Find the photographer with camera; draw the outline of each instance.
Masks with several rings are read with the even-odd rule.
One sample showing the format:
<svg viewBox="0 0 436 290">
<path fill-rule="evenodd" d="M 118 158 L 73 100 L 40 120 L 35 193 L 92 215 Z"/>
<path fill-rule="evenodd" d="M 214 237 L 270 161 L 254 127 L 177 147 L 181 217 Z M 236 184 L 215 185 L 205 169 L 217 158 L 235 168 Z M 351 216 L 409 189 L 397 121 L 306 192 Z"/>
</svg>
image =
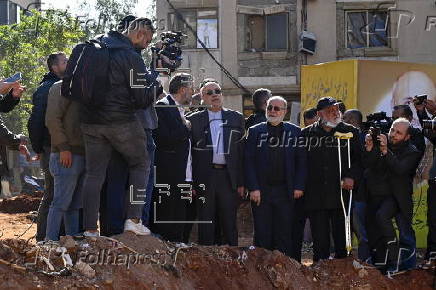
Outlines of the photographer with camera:
<svg viewBox="0 0 436 290">
<path fill-rule="evenodd" d="M 420 129 L 415 127 L 411 126 L 410 131 L 410 142 L 421 152 L 421 156 L 423 156 L 426 148 L 424 136 Z M 408 120 L 410 122 L 412 122 L 413 118 L 413 113 L 409 105 L 397 105 L 393 107 L 392 115 L 392 119 L 395 120 L 399 118 L 404 118 Z"/>
<path fill-rule="evenodd" d="M 368 194 L 368 220 L 367 224 L 372 226 L 367 227 L 370 245 L 377 250 L 375 260 L 376 265 L 383 265 L 388 274 L 393 274 L 399 271 L 399 267 L 397 263 L 398 255 L 405 257 L 404 261 L 415 258 L 415 251 L 416 245 L 415 234 L 412 227 L 413 203 L 412 199 L 413 189 L 413 178 L 420 159 L 420 152 L 410 142 L 410 122 L 403 118 L 399 118 L 392 123 L 388 136 L 378 132 L 373 132 L 373 127 L 365 138 L 365 149 L 363 159 L 363 163 L 366 170 L 365 175 Z M 404 242 L 408 244 L 399 252 L 398 241 L 392 220 L 396 215 L 401 215 L 402 222 L 397 225 Z M 383 264 L 387 255 L 386 265 Z"/>
<path fill-rule="evenodd" d="M 416 109 L 423 130 L 422 132 L 426 138 L 428 138 L 433 145 L 433 162 L 429 173 L 427 197 L 427 222 L 428 228 L 427 245 L 427 249 L 425 257 L 426 262 L 421 265 L 422 268 L 430 268 L 436 257 L 436 164 L 435 160 L 436 136 L 436 103 L 429 99 L 428 100 L 426 95 L 417 96 L 413 99 L 413 103 Z"/>
</svg>

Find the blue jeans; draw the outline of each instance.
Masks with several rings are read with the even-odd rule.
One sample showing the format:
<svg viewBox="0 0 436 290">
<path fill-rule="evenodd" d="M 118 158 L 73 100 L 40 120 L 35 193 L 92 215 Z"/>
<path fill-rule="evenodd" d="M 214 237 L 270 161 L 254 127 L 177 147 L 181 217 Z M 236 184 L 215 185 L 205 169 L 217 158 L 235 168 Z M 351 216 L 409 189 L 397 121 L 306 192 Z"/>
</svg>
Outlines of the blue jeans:
<svg viewBox="0 0 436 290">
<path fill-rule="evenodd" d="M 153 190 L 154 186 L 154 162 L 155 152 L 156 146 L 153 139 L 151 130 L 146 130 L 147 140 L 147 150 L 151 161 L 150 166 L 150 172 L 146 190 L 145 195 L 145 203 L 143 208 L 142 217 L 142 224 L 148 227 L 149 225 L 150 211 L 152 199 Z"/>
<path fill-rule="evenodd" d="M 47 221 L 46 240 L 58 240 L 59 232 L 61 224 L 62 218 L 64 219 L 65 229 L 65 235 L 75 235 L 79 233 L 79 209 L 82 208 L 83 201 L 82 190 L 82 182 L 85 169 L 85 156 L 72 154 L 72 166 L 68 168 L 63 167 L 60 163 L 60 153 L 51 153 L 50 157 L 49 166 L 50 172 L 54 179 L 54 193 L 53 200 L 50 206 Z"/>
<path fill-rule="evenodd" d="M 358 250 L 358 258 L 362 261 L 367 261 L 371 256 L 368 241 L 368 235 L 366 229 L 366 216 L 367 206 L 366 202 L 354 201 L 353 204 L 353 224 L 359 241 Z"/>
</svg>

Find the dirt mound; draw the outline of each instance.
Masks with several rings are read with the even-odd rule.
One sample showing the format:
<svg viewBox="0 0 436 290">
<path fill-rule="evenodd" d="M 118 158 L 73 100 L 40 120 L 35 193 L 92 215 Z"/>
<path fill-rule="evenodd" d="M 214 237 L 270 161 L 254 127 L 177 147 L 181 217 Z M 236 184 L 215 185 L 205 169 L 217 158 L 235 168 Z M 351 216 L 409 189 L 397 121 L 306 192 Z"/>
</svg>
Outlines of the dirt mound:
<svg viewBox="0 0 436 290">
<path fill-rule="evenodd" d="M 31 211 L 35 211 L 37 210 L 41 200 L 40 194 L 35 194 L 35 196 L 25 195 L 27 194 L 22 194 L 11 198 L 4 199 L 0 201 L 0 212 L 7 213 L 26 213 Z"/>
<path fill-rule="evenodd" d="M 309 267 L 303 266 L 276 251 L 272 252 L 264 249 L 251 247 L 205 247 L 194 245 L 189 246 L 163 242 L 151 236 L 141 237 L 129 233 L 110 238 L 88 238 L 81 240 L 66 238 L 61 239 L 61 247 L 39 247 L 27 244 L 24 240 L 0 240 L 0 280 L 1 288 L 14 288 L 27 289 L 39 287 L 71 288 L 138 289 L 272 289 L 402 289 L 426 289 L 432 286 L 432 273 L 418 270 L 397 276 L 393 279 L 387 278 L 371 267 L 359 263 L 351 258 L 340 260 L 324 261 Z"/>
</svg>

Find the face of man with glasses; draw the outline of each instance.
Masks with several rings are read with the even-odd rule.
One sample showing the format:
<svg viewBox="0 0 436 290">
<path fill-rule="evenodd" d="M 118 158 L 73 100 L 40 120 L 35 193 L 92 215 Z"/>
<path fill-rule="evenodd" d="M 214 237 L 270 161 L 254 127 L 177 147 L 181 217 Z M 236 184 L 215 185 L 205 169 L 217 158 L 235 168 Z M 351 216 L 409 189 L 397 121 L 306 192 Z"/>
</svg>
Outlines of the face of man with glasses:
<svg viewBox="0 0 436 290">
<path fill-rule="evenodd" d="M 210 82 L 210 83 L 205 84 L 201 91 L 202 98 L 204 102 L 204 105 L 211 106 L 208 110 L 214 111 L 218 111 L 222 109 L 223 103 L 223 98 L 221 88 L 218 84 Z"/>
<path fill-rule="evenodd" d="M 281 100 L 269 100 L 267 104 L 266 111 L 266 115 L 268 122 L 273 124 L 274 125 L 275 125 L 282 122 L 286 114 L 287 110 L 285 103 Z"/>
</svg>

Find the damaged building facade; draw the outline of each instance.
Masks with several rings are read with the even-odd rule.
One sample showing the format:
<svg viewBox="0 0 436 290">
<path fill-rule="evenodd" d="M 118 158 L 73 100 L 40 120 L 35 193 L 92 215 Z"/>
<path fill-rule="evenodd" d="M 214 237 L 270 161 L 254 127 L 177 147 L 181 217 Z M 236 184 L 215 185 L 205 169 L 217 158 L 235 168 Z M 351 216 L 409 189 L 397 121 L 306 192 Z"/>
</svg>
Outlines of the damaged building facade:
<svg viewBox="0 0 436 290">
<path fill-rule="evenodd" d="M 203 49 L 187 26 L 178 16 L 179 13 L 207 47 L 216 60 L 222 64 L 241 84 L 251 92 L 260 87 L 270 88 L 274 95 L 281 95 L 287 99 L 293 116 L 299 111 L 300 89 L 299 66 L 351 58 L 428 63 L 436 63 L 436 1 L 426 0 L 368 1 L 346 0 L 169 0 L 177 12 L 168 4 L 167 0 L 157 0 L 157 18 L 159 31 L 178 30 L 185 32 L 188 36 L 183 46 L 184 58 L 182 67 L 193 74 L 198 83 L 205 77 L 213 77 L 223 85 L 226 106 L 249 115 L 253 109 L 249 94 L 238 88 L 221 70 L 208 53 Z M 302 41 L 304 35 L 306 41 Z"/>
</svg>

